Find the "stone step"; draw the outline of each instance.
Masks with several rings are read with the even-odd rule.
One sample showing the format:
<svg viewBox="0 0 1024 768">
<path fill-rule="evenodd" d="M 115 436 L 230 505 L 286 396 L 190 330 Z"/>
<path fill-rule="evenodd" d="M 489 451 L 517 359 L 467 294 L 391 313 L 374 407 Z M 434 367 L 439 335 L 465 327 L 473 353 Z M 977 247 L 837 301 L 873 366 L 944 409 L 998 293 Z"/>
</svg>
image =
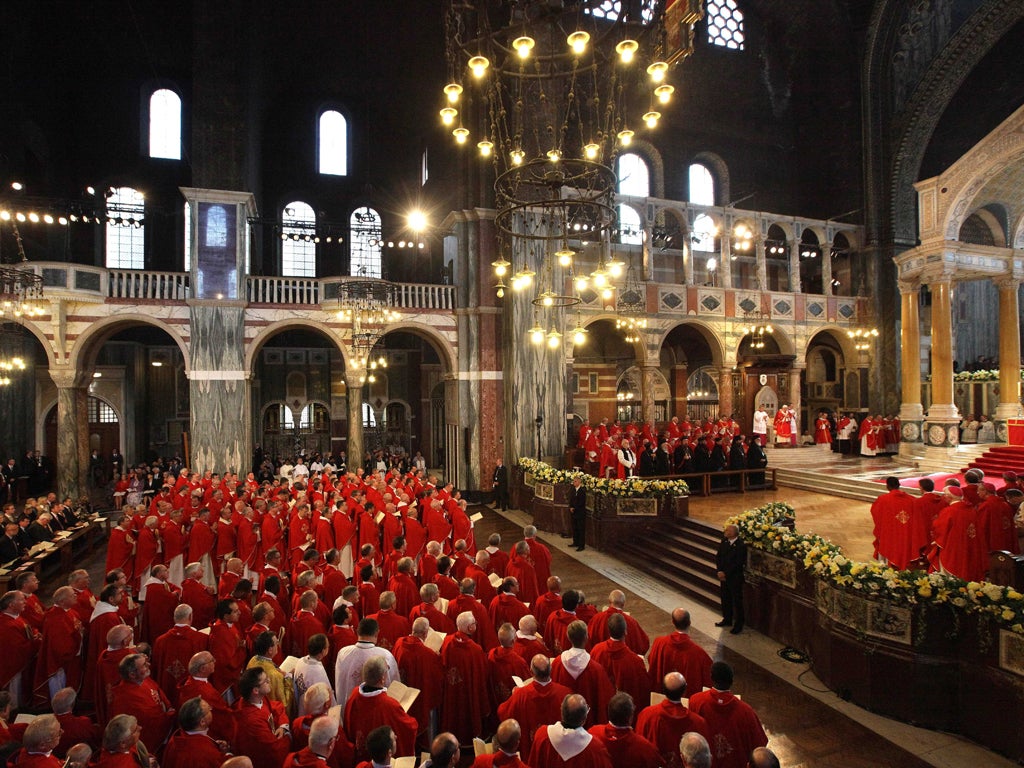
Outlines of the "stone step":
<svg viewBox="0 0 1024 768">
<path fill-rule="evenodd" d="M 886 485 L 869 480 L 854 479 L 824 474 L 819 472 L 790 469 L 779 469 L 777 473 L 777 482 L 779 486 L 789 487 L 862 501 L 871 502 L 886 492 Z"/>
<path fill-rule="evenodd" d="M 653 559 L 649 549 L 644 545 L 629 543 L 624 543 L 617 552 L 617 557 L 639 569 L 650 576 L 710 607 L 718 608 L 720 599 L 717 580 L 709 581 L 704 575 L 670 560 Z"/>
</svg>

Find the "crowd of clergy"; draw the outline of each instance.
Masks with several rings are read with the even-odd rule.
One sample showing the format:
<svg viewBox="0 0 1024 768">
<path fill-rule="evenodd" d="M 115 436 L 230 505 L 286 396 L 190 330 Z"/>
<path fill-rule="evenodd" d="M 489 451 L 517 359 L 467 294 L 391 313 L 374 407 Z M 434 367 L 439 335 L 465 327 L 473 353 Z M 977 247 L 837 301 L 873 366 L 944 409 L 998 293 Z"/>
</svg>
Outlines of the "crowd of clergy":
<svg viewBox="0 0 1024 768">
<path fill-rule="evenodd" d="M 602 768 L 777 765 L 755 711 L 731 692 L 733 669 L 713 659 L 689 637 L 690 613 L 679 607 L 654 641 L 625 609 L 626 595 L 613 589 L 601 611 L 551 573 L 551 553 L 529 525 L 506 552 L 497 533 L 478 545 L 466 504 L 456 491 L 415 470 L 407 473 L 322 473 L 288 483 L 180 472 L 148 504 L 131 506 L 110 534 L 104 584 L 92 584 L 87 571 L 77 570 L 43 602 L 35 573 L 20 572 L 0 602 L 0 754 L 16 768 L 186 768 L 371 768 L 430 751 L 429 766 L 457 765 L 476 738 L 491 742 L 493 751 L 481 749 L 474 766 Z"/>
<path fill-rule="evenodd" d="M 956 477 L 946 477 L 942 488 L 936 488 L 934 478 L 923 477 L 918 480 L 922 494 L 917 497 L 906 492 L 896 477 L 886 478 L 887 492 L 876 499 L 872 508 L 874 558 L 901 570 L 910 568 L 947 574 L 969 581 L 981 581 L 986 577 L 992 552 L 1006 552 L 1017 556 L 1022 550 L 1020 538 L 1024 533 L 1024 482 L 1013 472 L 1005 472 L 999 485 L 987 480 L 982 469 L 970 469 L 964 474 L 963 483 Z"/>
</svg>

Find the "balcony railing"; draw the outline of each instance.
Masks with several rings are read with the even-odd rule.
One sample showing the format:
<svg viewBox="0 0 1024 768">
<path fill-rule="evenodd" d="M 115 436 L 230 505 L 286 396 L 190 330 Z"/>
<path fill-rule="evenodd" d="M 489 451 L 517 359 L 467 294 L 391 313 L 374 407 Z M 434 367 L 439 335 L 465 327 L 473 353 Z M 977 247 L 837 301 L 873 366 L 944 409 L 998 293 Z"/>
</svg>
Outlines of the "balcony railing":
<svg viewBox="0 0 1024 768">
<path fill-rule="evenodd" d="M 108 297 L 116 299 L 143 300 L 183 301 L 190 296 L 189 273 L 157 272 L 137 270 L 108 270 Z"/>
</svg>

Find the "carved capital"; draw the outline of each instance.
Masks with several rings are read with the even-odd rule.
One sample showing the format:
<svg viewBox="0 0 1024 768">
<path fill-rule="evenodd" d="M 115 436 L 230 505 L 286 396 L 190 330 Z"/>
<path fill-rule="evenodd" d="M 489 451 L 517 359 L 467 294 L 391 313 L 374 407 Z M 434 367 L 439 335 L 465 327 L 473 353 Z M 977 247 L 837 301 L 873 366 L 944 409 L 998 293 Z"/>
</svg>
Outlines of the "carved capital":
<svg viewBox="0 0 1024 768">
<path fill-rule="evenodd" d="M 1022 282 L 1019 277 L 1011 276 L 1000 276 L 1000 277 L 991 278 L 993 283 L 1000 291 L 1006 291 L 1015 294 Z"/>
<path fill-rule="evenodd" d="M 920 291 L 920 284 L 917 280 L 907 281 L 900 280 L 897 281 L 898 289 L 901 295 L 912 294 L 918 294 Z"/>
<path fill-rule="evenodd" d="M 70 368 L 50 368 L 48 372 L 55 385 L 59 389 L 66 389 L 84 386 L 87 378 L 85 374 Z"/>
</svg>

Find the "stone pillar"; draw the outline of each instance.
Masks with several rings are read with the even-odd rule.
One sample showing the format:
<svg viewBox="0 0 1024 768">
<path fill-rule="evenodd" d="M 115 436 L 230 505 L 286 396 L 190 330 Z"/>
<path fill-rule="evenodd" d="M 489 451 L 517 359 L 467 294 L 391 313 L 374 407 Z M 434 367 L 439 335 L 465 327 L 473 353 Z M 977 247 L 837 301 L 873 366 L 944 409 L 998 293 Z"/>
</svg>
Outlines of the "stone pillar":
<svg viewBox="0 0 1024 768">
<path fill-rule="evenodd" d="M 718 388 L 719 390 L 719 418 L 724 418 L 733 412 L 733 393 L 732 370 L 728 367 L 723 367 L 719 372 Z"/>
<path fill-rule="evenodd" d="M 673 400 L 671 412 L 668 417 L 677 416 L 682 419 L 687 410 L 687 392 L 688 370 L 687 365 L 681 364 L 673 367 L 672 372 L 672 384 Z"/>
<path fill-rule="evenodd" d="M 795 238 L 789 240 L 787 244 L 789 254 L 790 276 L 789 274 L 790 292 L 797 293 L 801 292 L 800 258 L 800 241 Z"/>
<path fill-rule="evenodd" d="M 348 370 L 345 375 L 348 419 L 348 436 L 346 450 L 350 467 L 357 467 L 362 465 L 364 449 L 363 432 L 363 407 L 362 389 L 364 385 L 366 373 L 365 369 Z"/>
<path fill-rule="evenodd" d="M 921 401 L 920 328 L 919 307 L 920 285 L 900 282 L 899 287 L 901 295 L 901 348 L 902 400 L 899 414 L 902 432 L 901 444 L 920 442 L 923 419 L 923 409 Z"/>
<path fill-rule="evenodd" d="M 641 421 L 654 423 L 655 417 L 655 375 L 657 370 L 657 366 L 647 364 L 643 364 L 641 370 Z"/>
<path fill-rule="evenodd" d="M 827 241 L 821 243 L 822 271 L 822 279 L 823 295 L 828 296 L 833 296 L 832 281 L 832 266 L 831 262 L 832 256 L 832 243 Z"/>
<path fill-rule="evenodd" d="M 684 240 L 684 261 L 683 265 L 684 271 L 684 283 L 687 285 L 694 285 L 694 263 L 693 265 L 694 254 L 692 246 L 692 242 L 689 238 L 688 232 Z"/>
<path fill-rule="evenodd" d="M 87 391 L 84 375 L 69 369 L 50 369 L 49 373 L 57 389 L 57 454 L 55 458 L 56 476 L 56 492 L 60 498 L 70 497 L 76 500 L 86 493 L 88 461 L 83 462 L 81 457 L 89 455 L 88 429 L 86 403 Z"/>
<path fill-rule="evenodd" d="M 767 271 L 765 241 L 763 237 L 758 237 L 755 242 L 756 266 L 756 271 L 757 287 L 759 291 L 768 291 Z"/>
<path fill-rule="evenodd" d="M 932 401 L 928 408 L 926 442 L 933 447 L 955 447 L 959 441 L 959 412 L 953 400 L 953 369 L 951 312 L 952 294 L 952 282 L 948 276 L 944 276 L 930 284 L 932 299 Z"/>
<path fill-rule="evenodd" d="M 1021 358 L 1019 327 L 1019 302 L 1018 297 L 1019 281 L 1012 278 L 1005 278 L 995 281 L 999 291 L 999 326 L 1000 330 L 999 345 L 999 403 L 996 410 L 997 432 L 1005 433 L 1005 418 L 1021 416 L 1021 380 L 1020 376 Z"/>
<path fill-rule="evenodd" d="M 721 279 L 720 284 L 723 289 L 730 289 L 732 286 L 731 261 L 731 233 L 728 229 L 724 229 L 720 235 L 719 272 Z"/>
<path fill-rule="evenodd" d="M 797 414 L 798 419 L 797 428 L 797 440 L 796 444 L 799 446 L 801 442 L 800 436 L 805 432 L 808 426 L 805 422 L 804 416 L 801 411 L 801 392 L 800 375 L 803 369 L 801 368 L 794 368 L 789 373 L 790 378 L 789 387 L 789 405 Z"/>
</svg>

